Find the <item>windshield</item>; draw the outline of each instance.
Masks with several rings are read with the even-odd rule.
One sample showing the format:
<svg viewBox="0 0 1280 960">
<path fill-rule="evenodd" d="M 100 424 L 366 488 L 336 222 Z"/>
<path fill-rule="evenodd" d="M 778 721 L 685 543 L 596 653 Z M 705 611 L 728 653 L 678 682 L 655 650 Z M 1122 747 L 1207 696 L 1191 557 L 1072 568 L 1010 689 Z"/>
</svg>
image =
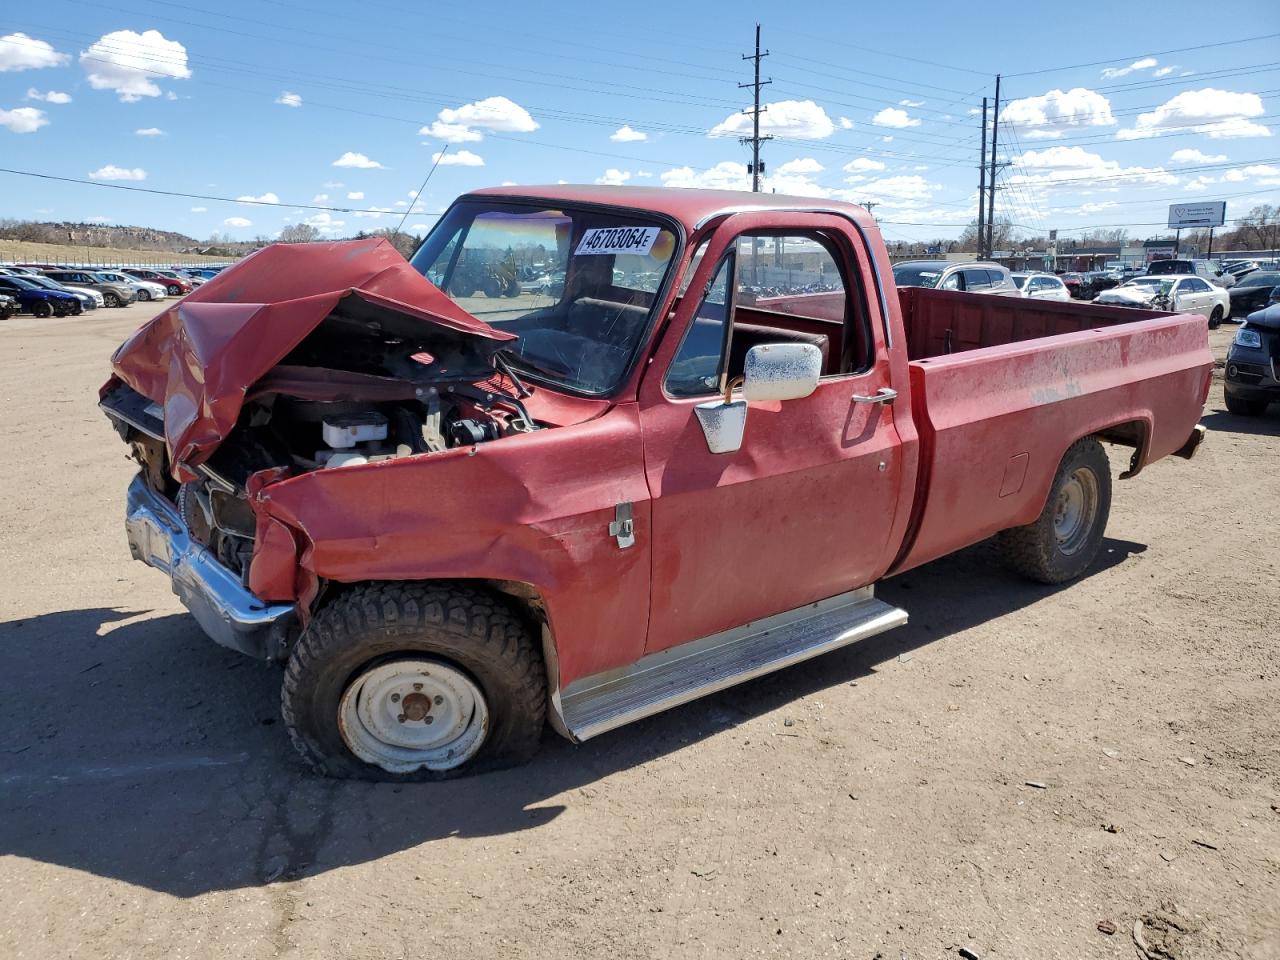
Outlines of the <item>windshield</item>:
<svg viewBox="0 0 1280 960">
<path fill-rule="evenodd" d="M 1262 273 L 1255 273 L 1245 277 L 1238 282 L 1238 286 L 1243 287 L 1273 286 L 1280 282 L 1280 272 L 1264 272 Z"/>
<path fill-rule="evenodd" d="M 900 264 L 893 268 L 894 279 L 897 286 L 910 286 L 931 288 L 936 286 L 945 268 L 945 265 L 929 263 Z"/>
<path fill-rule="evenodd" d="M 1163 260 L 1152 262 L 1149 268 L 1149 273 L 1154 274 L 1186 274 L 1194 272 L 1189 261 L 1181 260 Z"/>
<path fill-rule="evenodd" d="M 1130 281 L 1122 286 L 1129 288 L 1140 288 L 1147 292 L 1167 294 L 1172 287 L 1174 281 L 1161 279 L 1154 277 L 1141 277 Z"/>
<path fill-rule="evenodd" d="M 507 354 L 519 370 L 580 392 L 606 394 L 620 385 L 648 328 L 657 294 L 677 253 L 676 233 L 654 218 L 621 210 L 594 210 L 477 200 L 457 203 L 430 233 L 410 263 L 466 311 L 499 329 L 519 335 Z"/>
<path fill-rule="evenodd" d="M 33 290 L 40 289 L 38 284 L 31 282 L 31 278 L 15 276 L 7 276 L 2 279 L 13 284 L 22 289 Z"/>
</svg>

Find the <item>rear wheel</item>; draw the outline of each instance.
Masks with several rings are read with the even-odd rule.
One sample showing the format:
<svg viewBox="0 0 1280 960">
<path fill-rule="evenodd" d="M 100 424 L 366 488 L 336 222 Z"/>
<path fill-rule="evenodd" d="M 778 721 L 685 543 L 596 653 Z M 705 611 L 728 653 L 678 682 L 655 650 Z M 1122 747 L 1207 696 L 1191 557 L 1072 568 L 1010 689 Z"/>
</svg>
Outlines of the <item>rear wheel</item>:
<svg viewBox="0 0 1280 960">
<path fill-rule="evenodd" d="M 1245 416 L 1257 416 L 1264 413 L 1268 404 L 1266 400 L 1252 400 L 1234 396 L 1228 393 L 1225 397 L 1227 410 L 1234 415 Z"/>
<path fill-rule="evenodd" d="M 1223 317 L 1223 310 L 1221 306 L 1215 306 L 1208 320 L 1208 325 L 1209 329 L 1217 329 L 1221 324 Z"/>
<path fill-rule="evenodd" d="M 1102 445 L 1096 438 L 1088 437 L 1078 441 L 1070 447 L 1060 463 L 1045 506 L 1038 518 L 1030 524 L 1004 531 L 1000 536 L 1006 558 L 1016 570 L 1031 579 L 1052 585 L 1079 577 L 1092 563 L 1100 549 L 1109 513 L 1111 498 L 1110 464 Z"/>
<path fill-rule="evenodd" d="M 321 609 L 298 641 L 288 663 L 282 694 L 283 714 L 296 749 L 316 772 L 340 778 L 400 781 L 439 780 L 521 763 L 537 751 L 545 716 L 545 682 L 539 647 L 529 627 L 496 597 L 472 588 L 440 584 L 389 583 L 364 585 L 351 590 Z"/>
</svg>

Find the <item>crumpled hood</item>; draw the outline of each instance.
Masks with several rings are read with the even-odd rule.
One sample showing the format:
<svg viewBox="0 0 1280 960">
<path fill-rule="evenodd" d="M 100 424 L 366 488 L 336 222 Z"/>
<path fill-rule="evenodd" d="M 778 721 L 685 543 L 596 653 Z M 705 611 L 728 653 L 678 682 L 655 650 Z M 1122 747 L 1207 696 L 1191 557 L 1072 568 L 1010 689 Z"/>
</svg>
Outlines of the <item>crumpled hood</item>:
<svg viewBox="0 0 1280 960">
<path fill-rule="evenodd" d="M 1104 291 L 1095 298 L 1095 302 L 1105 303 L 1110 302 L 1115 302 L 1139 304 L 1147 304 L 1155 298 L 1156 294 L 1145 288 L 1131 287 L 1116 287 Z"/>
<path fill-rule="evenodd" d="M 1280 304 L 1276 304 L 1248 314 L 1245 321 L 1252 326 L 1280 330 Z"/>
<path fill-rule="evenodd" d="M 470 316 L 408 264 L 386 239 L 373 239 L 309 244 L 278 244 L 265 248 L 224 271 L 145 324 L 118 348 L 111 360 L 116 375 L 136 391 L 162 406 L 166 440 L 175 474 L 190 477 L 190 468 L 204 461 L 235 426 L 248 388 L 276 365 L 347 298 L 356 297 L 377 312 L 418 321 L 490 342 L 491 347 L 516 338 Z"/>
</svg>

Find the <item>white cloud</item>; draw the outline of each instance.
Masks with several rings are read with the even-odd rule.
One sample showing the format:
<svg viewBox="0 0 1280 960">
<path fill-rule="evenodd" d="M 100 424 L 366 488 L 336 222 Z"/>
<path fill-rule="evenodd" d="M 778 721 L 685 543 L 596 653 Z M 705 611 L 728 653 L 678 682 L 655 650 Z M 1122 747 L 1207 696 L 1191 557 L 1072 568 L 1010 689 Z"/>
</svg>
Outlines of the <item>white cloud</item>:
<svg viewBox="0 0 1280 960">
<path fill-rule="evenodd" d="M 158 137 L 165 136 L 165 133 L 162 129 L 154 127 L 147 128 L 142 128 L 135 130 L 135 135 L 145 137 Z"/>
<path fill-rule="evenodd" d="M 325 202 L 329 200 L 329 194 L 322 193 L 314 196 L 311 203 L 321 203 Z"/>
<path fill-rule="evenodd" d="M 540 127 L 527 110 L 505 96 L 495 96 L 453 108 L 442 109 L 433 123 L 420 129 L 419 135 L 432 136 L 450 143 L 477 142 L 483 139 L 484 130 L 529 133 Z"/>
<path fill-rule="evenodd" d="M 267 204 L 279 204 L 279 198 L 274 192 L 267 192 L 260 196 L 245 195 L 237 197 L 237 201 L 244 202 Z"/>
<path fill-rule="evenodd" d="M 223 222 L 225 226 L 236 228 L 244 228 L 252 226 L 252 221 L 241 217 L 231 217 L 224 220 Z"/>
<path fill-rule="evenodd" d="M 632 174 L 628 171 L 620 170 L 616 168 L 610 168 L 605 171 L 603 175 L 597 178 L 594 182 L 600 185 L 622 185 L 632 178 Z"/>
<path fill-rule="evenodd" d="M 108 164 L 89 174 L 90 179 L 105 180 L 123 180 L 138 181 L 145 180 L 147 175 L 145 170 L 140 168 L 122 168 L 112 164 Z"/>
<path fill-rule="evenodd" d="M 637 170 L 635 174 L 636 178 L 651 178 L 655 175 L 652 172 L 644 170 Z"/>
<path fill-rule="evenodd" d="M 28 107 L 20 107 L 10 110 L 0 109 L 0 127 L 5 127 L 15 133 L 21 134 L 34 132 L 49 122 L 44 111 L 36 108 Z"/>
<path fill-rule="evenodd" d="M 885 164 L 880 161 L 864 157 L 858 157 L 846 164 L 842 168 L 845 172 L 854 173 L 862 171 L 880 171 L 885 169 Z"/>
<path fill-rule="evenodd" d="M 854 126 L 854 122 L 846 116 L 839 116 L 839 124 L 842 129 L 852 129 Z"/>
<path fill-rule="evenodd" d="M 393 206 L 400 208 L 406 207 L 409 205 L 407 201 L 403 200 L 395 200 Z"/>
<path fill-rule="evenodd" d="M 336 167 L 366 169 L 386 169 L 381 163 L 371 159 L 362 153 L 347 151 L 343 155 L 333 162 L 332 166 Z"/>
<path fill-rule="evenodd" d="M 1147 57 L 1135 61 L 1126 67 L 1118 68 L 1106 68 L 1102 70 L 1101 76 L 1107 79 L 1111 79 L 1125 76 L 1132 73 L 1149 69 L 1156 66 L 1158 62 L 1155 58 Z"/>
<path fill-rule="evenodd" d="M 303 101 L 301 95 L 288 91 L 284 91 L 273 101 L 277 104 L 292 108 L 296 108 L 301 106 Z"/>
<path fill-rule="evenodd" d="M 1066 130 L 1094 126 L 1113 126 L 1116 122 L 1112 114 L 1110 101 L 1104 96 L 1092 90 L 1078 87 L 1067 91 L 1053 89 L 1042 95 L 1013 100 L 1005 106 L 1000 115 L 1001 123 L 1018 127 L 1020 133 L 1030 138 L 1059 138 Z"/>
<path fill-rule="evenodd" d="M 436 152 L 432 157 L 433 163 L 437 162 L 443 166 L 453 165 L 477 167 L 484 166 L 484 159 L 469 150 L 463 149 L 447 153 Z"/>
<path fill-rule="evenodd" d="M 920 119 L 910 117 L 906 111 L 893 107 L 886 107 L 877 113 L 871 120 L 874 125 L 899 129 L 917 126 L 921 123 Z"/>
<path fill-rule="evenodd" d="M 322 184 L 322 188 L 333 190 L 340 189 L 344 186 L 343 182 L 327 181 Z"/>
<path fill-rule="evenodd" d="M 835 125 L 824 109 L 811 100 L 782 100 L 763 105 L 759 118 L 760 133 L 797 139 L 822 139 L 830 136 L 835 130 Z M 707 136 L 720 137 L 751 135 L 752 130 L 752 117 L 740 112 L 731 115 L 710 130 Z"/>
<path fill-rule="evenodd" d="M 1174 151 L 1169 160 L 1176 163 L 1194 163 L 1199 164 L 1223 162 L 1229 160 L 1225 154 L 1210 155 L 1194 148 L 1185 148 Z"/>
<path fill-rule="evenodd" d="M 345 220 L 334 219 L 329 212 L 319 212 L 312 216 L 305 218 L 302 222 L 314 227 L 321 233 L 327 235 L 336 235 L 345 224 Z"/>
<path fill-rule="evenodd" d="M 1176 131 L 1189 130 L 1215 138 L 1270 136 L 1270 129 L 1251 120 L 1264 114 L 1265 110 L 1259 95 L 1252 93 L 1239 93 L 1209 88 L 1196 91 L 1183 91 L 1149 113 L 1138 114 L 1133 127 L 1119 130 L 1116 137 L 1124 140 L 1148 138 Z"/>
<path fill-rule="evenodd" d="M 157 78 L 186 79 L 192 75 L 187 63 L 187 50 L 181 43 L 167 39 L 156 29 L 140 33 L 130 30 L 120 30 L 106 34 L 80 54 L 80 62 L 93 89 L 114 90 L 122 102 L 135 102 L 143 98 L 160 96 L 163 92 L 155 82 Z"/>
<path fill-rule="evenodd" d="M 894 138 L 892 135 L 881 136 L 881 142 L 887 143 L 892 142 Z"/>
<path fill-rule="evenodd" d="M 819 173 L 825 169 L 821 163 L 813 158 L 797 158 L 786 162 L 775 168 L 775 174 L 780 176 L 809 175 Z"/>
<path fill-rule="evenodd" d="M 1167 76 L 1177 70 L 1178 66 L 1165 66 L 1154 71 L 1153 76 L 1159 78 Z"/>
<path fill-rule="evenodd" d="M 360 191 L 347 192 L 347 200 L 365 200 L 365 192 Z"/>
<path fill-rule="evenodd" d="M 609 136 L 609 139 L 614 142 L 640 142 L 648 140 L 648 134 L 644 132 L 635 130 L 629 125 L 624 125 Z"/>
<path fill-rule="evenodd" d="M 358 218 L 364 218 L 379 219 L 387 213 L 395 212 L 391 208 L 374 206 L 366 210 L 353 211 L 353 215 Z"/>
<path fill-rule="evenodd" d="M 1266 178 L 1259 181 L 1264 185 L 1273 185 L 1277 182 L 1276 178 L 1280 178 L 1280 167 L 1267 164 L 1252 164 L 1242 168 L 1229 170 L 1221 175 L 1220 182 L 1242 183 L 1254 178 Z"/>
<path fill-rule="evenodd" d="M 1079 186 L 1115 180 L 1128 190 L 1138 185 L 1175 185 L 1179 182 L 1177 177 L 1160 167 L 1123 166 L 1115 160 L 1105 160 L 1102 156 L 1079 147 L 1052 146 L 1045 149 L 1025 151 L 1019 163 L 1023 171 L 1008 178 L 1012 184 L 1045 187 Z"/>
<path fill-rule="evenodd" d="M 734 161 L 723 161 L 707 169 L 698 171 L 688 166 L 670 169 L 658 175 L 664 187 L 703 188 L 749 191 L 752 185 L 752 179 L 745 163 Z M 806 172 L 815 161 L 802 158 L 781 165 L 774 173 L 762 178 L 762 190 L 801 196 L 824 197 L 829 195 L 829 191 L 812 181 Z"/>
<path fill-rule="evenodd" d="M 71 96 L 64 92 L 54 91 L 50 91 L 43 93 L 34 88 L 29 88 L 24 99 L 31 100 L 41 101 L 53 104 L 63 105 L 72 102 Z"/>
<path fill-rule="evenodd" d="M 903 99 L 898 102 L 900 106 L 912 108 L 916 108 L 924 105 L 924 101 L 920 101 L 908 99 Z"/>
<path fill-rule="evenodd" d="M 0 72 L 11 72 L 60 66 L 70 61 L 69 55 L 57 52 L 50 44 L 45 41 L 35 39 L 21 32 L 15 32 L 0 38 Z"/>
<path fill-rule="evenodd" d="M 192 213 L 202 213 L 207 212 L 207 208 L 202 206 L 189 208 Z"/>
<path fill-rule="evenodd" d="M 870 179 L 859 184 L 853 192 L 863 201 L 873 201 L 882 203 L 921 202 L 928 201 L 942 185 L 927 180 L 923 177 L 914 175 L 899 175 Z"/>
</svg>

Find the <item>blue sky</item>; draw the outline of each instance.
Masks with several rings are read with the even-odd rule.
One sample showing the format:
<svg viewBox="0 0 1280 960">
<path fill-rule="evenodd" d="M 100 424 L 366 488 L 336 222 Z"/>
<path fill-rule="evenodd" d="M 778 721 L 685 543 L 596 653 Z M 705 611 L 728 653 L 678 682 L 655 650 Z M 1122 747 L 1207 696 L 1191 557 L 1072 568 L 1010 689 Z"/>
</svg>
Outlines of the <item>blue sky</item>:
<svg viewBox="0 0 1280 960">
<path fill-rule="evenodd" d="M 1029 233 L 1127 224 L 1136 237 L 1155 234 L 1171 201 L 1226 199 L 1229 219 L 1262 202 L 1280 203 L 1280 37 L 1228 42 L 1280 31 L 1274 1 L 1233 3 L 1230 17 L 1205 16 L 1203 4 L 1173 2 L 1061 19 L 945 3 L 785 5 L 745 2 L 538 5 L 306 0 L 132 0 L 120 5 L 81 0 L 46 0 L 39 4 L 9 4 L 0 22 L 0 166 L 109 184 L 229 198 L 234 202 L 151 195 L 0 173 L 0 217 L 114 221 L 177 230 L 193 235 L 272 236 L 288 223 L 307 220 L 332 237 L 395 224 L 412 203 L 407 225 L 421 232 L 456 195 L 481 185 L 558 181 L 747 188 L 744 108 L 753 23 L 763 23 L 765 102 L 767 189 L 873 203 L 889 240 L 954 236 L 974 214 L 979 141 L 976 109 L 1003 73 L 999 210 Z M 234 198 L 345 208 L 350 212 L 246 204 Z M 423 197 L 413 197 L 436 154 L 448 147 Z"/>
</svg>

